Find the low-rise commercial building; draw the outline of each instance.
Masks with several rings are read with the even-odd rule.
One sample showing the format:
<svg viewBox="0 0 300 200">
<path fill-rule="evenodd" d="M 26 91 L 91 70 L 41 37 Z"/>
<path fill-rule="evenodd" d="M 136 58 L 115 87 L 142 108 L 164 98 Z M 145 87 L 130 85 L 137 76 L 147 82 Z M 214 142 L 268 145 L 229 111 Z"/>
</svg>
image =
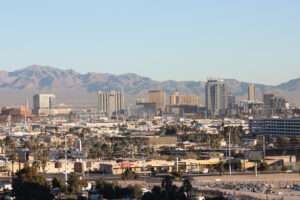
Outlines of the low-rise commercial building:
<svg viewBox="0 0 300 200">
<path fill-rule="evenodd" d="M 250 131 L 252 134 L 259 135 L 267 135 L 288 136 L 300 136 L 300 118 L 284 119 L 276 119 L 270 118 L 268 119 L 256 119 L 250 120 L 249 125 Z"/>
</svg>

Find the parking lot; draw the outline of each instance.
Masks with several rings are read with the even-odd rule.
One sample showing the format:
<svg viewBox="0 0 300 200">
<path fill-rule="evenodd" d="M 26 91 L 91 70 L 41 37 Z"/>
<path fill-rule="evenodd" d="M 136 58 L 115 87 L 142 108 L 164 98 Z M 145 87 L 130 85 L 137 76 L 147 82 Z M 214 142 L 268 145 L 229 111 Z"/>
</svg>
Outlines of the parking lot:
<svg viewBox="0 0 300 200">
<path fill-rule="evenodd" d="M 225 176 L 197 177 L 194 178 L 193 182 L 193 186 L 199 189 L 208 189 L 221 191 L 226 194 L 235 196 L 240 195 L 244 195 L 249 196 L 260 199 L 288 199 L 293 200 L 300 199 L 300 178 L 299 174 L 292 174 L 282 173 L 280 174 L 267 174 L 255 176 L 256 175 L 247 175 Z"/>
</svg>

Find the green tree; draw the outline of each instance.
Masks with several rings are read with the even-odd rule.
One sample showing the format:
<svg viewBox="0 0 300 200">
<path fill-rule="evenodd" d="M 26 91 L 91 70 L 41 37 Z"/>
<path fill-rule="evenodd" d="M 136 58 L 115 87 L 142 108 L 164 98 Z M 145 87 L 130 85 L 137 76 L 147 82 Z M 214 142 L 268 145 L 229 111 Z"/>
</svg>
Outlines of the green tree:
<svg viewBox="0 0 300 200">
<path fill-rule="evenodd" d="M 157 186 L 153 187 L 151 192 L 149 192 L 145 193 L 141 199 L 144 200 L 158 200 L 162 199 L 167 200 L 188 200 L 192 199 L 192 185 L 188 179 L 184 180 L 181 187 L 177 188 L 173 183 L 173 177 L 169 176 L 167 176 L 162 180 L 161 187 Z"/>
<path fill-rule="evenodd" d="M 128 186 L 128 189 L 130 193 L 130 196 L 135 199 L 140 199 L 142 195 L 142 191 L 140 186 L 139 185 L 135 185 L 133 186 Z"/>
<path fill-rule="evenodd" d="M 260 169 L 264 171 L 265 171 L 269 170 L 269 166 L 267 162 L 265 161 L 263 161 L 260 166 Z"/>
<path fill-rule="evenodd" d="M 109 183 L 102 180 L 97 180 L 96 185 L 96 189 L 101 196 L 107 199 L 118 199 L 127 198 L 136 199 L 140 199 L 142 195 L 142 191 L 140 187 L 141 186 L 134 185 L 136 186 L 131 186 L 125 187 L 123 188 L 118 185 L 113 183 Z"/>
<path fill-rule="evenodd" d="M 162 194 L 161 195 L 162 191 L 161 187 L 157 186 L 154 186 L 152 189 L 152 198 L 155 199 L 160 199 Z"/>
<path fill-rule="evenodd" d="M 36 160 L 32 163 L 32 167 L 34 168 L 38 171 L 39 171 L 41 163 L 40 165 L 40 161 Z"/>
<path fill-rule="evenodd" d="M 61 190 L 59 191 L 65 191 L 65 185 L 63 181 L 55 177 L 55 178 L 52 179 L 52 188 L 57 188 Z"/>
<path fill-rule="evenodd" d="M 73 194 L 80 192 L 81 188 L 82 184 L 81 186 L 81 181 L 78 176 L 74 173 L 70 173 L 68 177 L 68 191 Z"/>
<path fill-rule="evenodd" d="M 220 173 L 218 174 L 223 175 L 224 169 L 224 165 L 226 164 L 222 161 L 220 161 L 215 167 L 215 169 Z"/>
<path fill-rule="evenodd" d="M 15 167 L 14 169 L 15 165 L 15 161 L 16 162 L 18 157 L 17 154 L 16 150 L 15 149 L 11 151 L 9 155 L 9 159 L 11 160 L 11 165 L 12 168 L 11 171 L 12 169 L 11 174 L 13 176 L 15 172 Z"/>
<path fill-rule="evenodd" d="M 162 189 L 166 190 L 167 191 L 171 189 L 173 184 L 173 179 L 175 179 L 171 176 L 165 176 L 162 181 L 161 185 Z"/>
<path fill-rule="evenodd" d="M 36 169 L 30 167 L 26 167 L 16 173 L 16 177 L 13 180 L 13 193 L 15 196 L 17 200 L 51 200 L 54 198 L 50 191 L 50 188 L 44 176 L 39 175 Z"/>
<path fill-rule="evenodd" d="M 184 193 L 187 199 L 191 199 L 192 197 L 192 190 L 193 188 L 191 183 L 189 179 L 185 179 L 183 182 L 183 183 L 181 187 L 182 192 Z"/>
<path fill-rule="evenodd" d="M 40 158 L 41 162 L 41 166 L 43 170 L 44 174 L 46 169 L 46 168 L 48 160 L 49 160 L 49 155 L 48 154 L 49 150 L 43 150 Z"/>
<path fill-rule="evenodd" d="M 131 170 L 131 169 L 128 168 L 126 169 L 125 170 L 122 174 L 122 179 L 125 180 L 133 179 L 137 179 L 137 177 L 138 177 L 136 173 Z"/>
<path fill-rule="evenodd" d="M 161 184 L 162 192 L 161 196 L 162 198 L 167 200 L 176 199 L 177 193 L 177 188 L 174 184 L 173 186 L 173 181 L 174 177 L 170 176 L 165 176 L 165 178 L 163 179 Z"/>
</svg>

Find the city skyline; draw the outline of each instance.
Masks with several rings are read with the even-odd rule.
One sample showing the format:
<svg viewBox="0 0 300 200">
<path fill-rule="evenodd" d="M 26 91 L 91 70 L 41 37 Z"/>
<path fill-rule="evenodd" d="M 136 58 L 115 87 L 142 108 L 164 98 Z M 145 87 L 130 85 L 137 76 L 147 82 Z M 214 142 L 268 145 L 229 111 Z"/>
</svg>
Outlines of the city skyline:
<svg viewBox="0 0 300 200">
<path fill-rule="evenodd" d="M 183 3 L 179 1 L 150 2 L 136 1 L 130 1 L 115 3 L 99 1 L 83 2 L 53 1 L 44 3 L 37 3 L 33 1 L 15 3 L 6 1 L 2 4 L 0 19 L 4 29 L 1 33 L 0 64 L 0 70 L 12 70 L 22 68 L 34 63 L 59 67 L 65 69 L 71 68 L 80 72 L 95 72 L 119 74 L 132 72 L 158 80 L 204 80 L 209 76 L 228 78 L 275 85 L 288 80 L 299 77 L 300 71 L 298 57 L 300 39 L 298 26 L 299 18 L 298 12 L 300 3 L 296 1 L 283 2 L 279 1 L 223 2 L 211 1 L 207 2 L 191 1 Z M 271 69 L 273 76 L 268 76 Z"/>
<path fill-rule="evenodd" d="M 86 1 L 56 0 L 28 1 L 2 1 L 0 9 L 0 185 L 0 199 L 32 200 L 81 199 L 191 200 L 220 199 L 228 200 L 251 199 L 255 200 L 272 199 L 299 200 L 300 196 L 300 63 L 298 54 L 300 47 L 300 1 L 260 0 L 244 1 L 154 0 L 150 1 L 142 0 L 113 1 L 93 0 Z"/>
</svg>

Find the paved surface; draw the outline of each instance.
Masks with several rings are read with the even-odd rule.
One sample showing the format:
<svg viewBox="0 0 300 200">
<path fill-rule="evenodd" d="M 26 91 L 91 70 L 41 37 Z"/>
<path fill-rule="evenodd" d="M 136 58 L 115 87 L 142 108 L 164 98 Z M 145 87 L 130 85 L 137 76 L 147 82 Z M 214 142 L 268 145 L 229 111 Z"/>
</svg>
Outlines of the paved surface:
<svg viewBox="0 0 300 200">
<path fill-rule="evenodd" d="M 272 183 L 287 182 L 295 183 L 298 182 L 300 183 L 300 175 L 295 173 L 291 174 L 287 173 L 279 173 L 275 174 L 259 174 L 258 176 L 252 175 L 240 175 L 228 176 L 230 175 L 222 176 L 207 176 L 195 177 L 192 179 L 204 182 L 214 182 L 218 181 L 227 182 L 256 182 L 254 181 L 260 182 L 264 182 L 272 184 Z"/>
<path fill-rule="evenodd" d="M 209 176 L 193 177 L 192 183 L 194 187 L 200 190 L 204 190 L 219 191 L 230 196 L 246 196 L 258 199 L 289 200 L 300 200 L 300 192 L 295 192 L 288 190 L 280 190 L 275 188 L 283 188 L 288 185 L 295 184 L 300 184 L 300 174 L 295 174 L 279 173 L 277 174 L 264 174 L 256 176 L 254 175 L 250 175 L 218 176 Z M 276 194 L 268 194 L 242 191 L 230 190 L 219 188 L 211 188 L 207 186 L 212 185 L 215 183 L 225 183 L 229 184 L 248 183 L 261 183 L 272 184 L 274 187 L 273 191 L 276 191 Z M 138 180 L 118 180 L 117 182 L 123 186 L 139 184 L 149 189 L 156 185 L 161 185 L 161 178 L 146 177 Z M 179 186 L 181 185 L 181 181 L 175 181 L 175 184 Z M 281 195 L 278 194 L 278 191 L 282 191 Z"/>
<path fill-rule="evenodd" d="M 247 175 L 225 176 L 219 176 L 197 177 L 193 178 L 193 186 L 201 190 L 205 189 L 214 190 L 220 191 L 226 194 L 233 196 L 248 196 L 253 198 L 262 199 L 286 200 L 300 200 L 300 192 L 297 192 L 285 189 L 289 185 L 296 184 L 300 184 L 300 174 L 295 174 L 279 173 L 277 174 L 262 174 L 257 176 L 253 175 Z M 231 190 L 219 188 L 211 187 L 208 186 L 214 186 L 215 183 L 233 184 L 233 185 L 237 184 L 254 183 L 252 184 L 260 183 L 269 184 L 273 186 L 273 191 L 277 193 L 267 195 L 263 193 L 259 193 L 243 191 Z"/>
<path fill-rule="evenodd" d="M 261 200 L 299 200 L 299 196 L 292 196 L 288 194 L 282 195 L 276 195 L 270 194 L 268 195 L 260 193 L 245 192 L 241 191 L 226 190 L 220 189 L 214 189 L 214 190 L 223 192 L 223 194 L 228 194 L 225 196 L 229 196 L 240 197 L 240 199 L 243 199 L 244 196 L 255 198 Z"/>
</svg>

